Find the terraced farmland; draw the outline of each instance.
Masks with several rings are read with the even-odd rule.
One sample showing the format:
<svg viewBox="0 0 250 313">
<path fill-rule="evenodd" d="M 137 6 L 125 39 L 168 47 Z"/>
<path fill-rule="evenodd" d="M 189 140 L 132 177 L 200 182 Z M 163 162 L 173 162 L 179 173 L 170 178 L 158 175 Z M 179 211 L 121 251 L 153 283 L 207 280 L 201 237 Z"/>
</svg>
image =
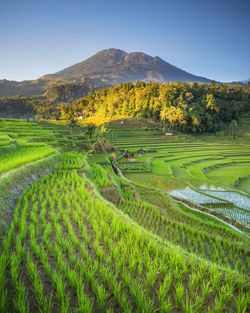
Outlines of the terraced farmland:
<svg viewBox="0 0 250 313">
<path fill-rule="evenodd" d="M 21 123 L 19 130 L 12 121 L 8 123 L 1 121 L 0 124 L 0 146 L 1 154 L 0 175 L 3 173 L 18 167 L 37 160 L 42 159 L 54 153 L 55 153 L 55 149 L 44 142 L 33 142 L 29 140 L 32 139 L 37 135 L 39 136 L 44 135 L 44 131 L 39 127 L 35 124 L 30 123 L 30 127 L 27 127 L 28 125 L 24 123 Z M 50 133 L 46 132 L 46 135 L 49 137 Z M 18 137 L 17 135 L 16 130 L 18 129 Z"/>
<path fill-rule="evenodd" d="M 113 126 L 113 131 L 117 134 L 116 146 L 122 150 L 127 150 L 131 152 L 137 152 L 135 158 L 120 159 L 119 162 L 121 171 L 125 167 L 124 175 L 132 181 L 151 187 L 161 189 L 181 201 L 182 200 L 190 205 L 200 205 L 209 209 L 213 213 L 217 213 L 242 224 L 247 227 L 250 227 L 250 218 L 249 214 L 250 206 L 250 142 L 246 140 L 235 141 L 226 139 L 223 143 L 219 141 L 219 138 L 213 138 L 202 140 L 202 136 L 195 137 L 187 136 L 165 136 L 155 130 L 151 130 L 145 127 L 137 128 L 135 133 L 133 128 L 127 125 L 123 130 L 123 126 Z M 150 164 L 147 171 L 137 171 L 137 174 L 125 169 L 135 163 L 139 163 L 143 168 L 143 164 Z M 228 208 L 234 208 L 230 215 Z M 140 152 L 143 148 L 144 152 Z"/>
<path fill-rule="evenodd" d="M 61 151 L 72 149 L 75 145 L 76 140 L 83 137 L 79 131 L 73 131 L 66 127 L 45 123 L 28 122 L 19 120 L 8 120 L 0 119 L 0 226 L 1 224 L 0 235 L 7 225 L 6 218 L 8 221 L 11 217 L 10 211 L 15 205 L 18 197 L 22 191 L 40 177 L 52 171 L 61 158 Z M 83 138 L 78 144 L 79 150 L 85 144 L 86 140 Z"/>
<path fill-rule="evenodd" d="M 188 168 L 208 159 L 231 161 L 236 157 L 236 146 L 195 140 L 188 142 L 186 138 L 163 137 L 156 131 L 131 127 L 113 127 L 116 137 L 116 146 L 129 151 L 128 158 L 114 158 L 114 153 L 118 156 L 118 150 L 105 154 L 92 154 L 84 147 L 89 142 L 80 129 L 74 130 L 62 125 L 20 122 L 20 131 L 11 127 L 18 121 L 4 121 L 0 126 L 2 146 L 24 156 L 21 163 L 6 167 L 0 178 L 0 186 L 4 187 L 5 192 L 0 194 L 0 220 L 5 222 L 6 226 L 1 232 L 0 275 L 0 312 L 108 312 L 139 312 L 143 313 L 164 312 L 216 312 L 247 313 L 250 305 L 249 295 L 250 239 L 244 215 L 248 213 L 248 194 L 231 186 L 229 180 L 222 184 L 210 180 L 206 173 L 197 169 L 192 174 Z M 35 149 L 51 149 L 51 155 L 41 154 L 39 159 L 30 159 L 24 147 Z M 221 209 L 229 211 L 228 219 L 241 214 L 242 223 L 229 224 L 221 218 Z M 181 199 L 181 193 L 201 195 L 196 201 Z M 244 143 L 238 151 L 246 162 L 248 145 Z M 15 181 L 23 187 L 5 197 L 7 191 L 16 186 Z M 17 155 L 9 153 L 9 160 L 15 160 Z M 122 171 L 115 172 L 115 163 Z M 217 209 L 216 216 L 209 214 Z M 170 192 L 180 192 L 172 197 Z M 23 146 L 17 143 L 22 139 Z M 241 207 L 241 200 L 246 207 Z M 139 153 L 131 153 L 140 149 Z"/>
</svg>

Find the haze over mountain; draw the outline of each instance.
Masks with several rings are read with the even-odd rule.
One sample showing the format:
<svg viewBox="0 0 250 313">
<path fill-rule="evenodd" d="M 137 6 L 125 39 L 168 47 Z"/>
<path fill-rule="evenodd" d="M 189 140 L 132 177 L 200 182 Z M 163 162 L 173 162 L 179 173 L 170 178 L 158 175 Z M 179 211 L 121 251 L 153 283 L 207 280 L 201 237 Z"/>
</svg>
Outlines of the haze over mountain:
<svg viewBox="0 0 250 313">
<path fill-rule="evenodd" d="M 93 90 L 93 84 L 97 89 L 104 86 L 117 84 L 123 82 L 141 80 L 145 81 L 166 82 L 172 81 L 209 83 L 209 79 L 191 74 L 165 61 L 158 56 L 153 57 L 141 52 L 137 52 L 127 53 L 121 50 L 112 48 L 101 51 L 81 62 L 53 74 L 49 74 L 35 80 L 19 82 L 4 80 L 0 80 L 0 96 L 11 96 L 19 94 L 23 94 L 29 96 L 39 95 L 43 93 L 53 86 L 60 84 L 75 84 L 84 83 L 86 86 L 85 91 Z M 92 88 L 87 88 L 89 83 Z"/>
</svg>

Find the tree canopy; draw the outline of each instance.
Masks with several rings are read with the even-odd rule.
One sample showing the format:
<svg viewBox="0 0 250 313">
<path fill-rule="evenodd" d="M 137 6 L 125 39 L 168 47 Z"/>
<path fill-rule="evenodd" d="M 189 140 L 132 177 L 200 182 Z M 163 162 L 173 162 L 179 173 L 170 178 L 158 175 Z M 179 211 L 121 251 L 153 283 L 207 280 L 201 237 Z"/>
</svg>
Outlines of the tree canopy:
<svg viewBox="0 0 250 313">
<path fill-rule="evenodd" d="M 119 116 L 128 117 L 139 116 L 153 119 L 162 123 L 165 129 L 175 131 L 180 130 L 192 132 L 211 132 L 220 130 L 230 124 L 233 120 L 237 121 L 240 115 L 250 111 L 250 85 L 239 85 L 217 84 L 213 81 L 210 85 L 193 83 L 182 83 L 178 82 L 172 83 L 149 83 L 138 81 L 134 83 L 128 82 L 89 93 L 87 96 L 76 99 L 70 102 L 65 102 L 55 101 L 55 98 L 47 95 L 30 98 L 22 96 L 0 98 L 0 112 L 8 112 L 21 111 L 21 115 L 34 114 L 43 119 L 71 119 L 86 118 L 94 116 L 107 117 Z"/>
</svg>

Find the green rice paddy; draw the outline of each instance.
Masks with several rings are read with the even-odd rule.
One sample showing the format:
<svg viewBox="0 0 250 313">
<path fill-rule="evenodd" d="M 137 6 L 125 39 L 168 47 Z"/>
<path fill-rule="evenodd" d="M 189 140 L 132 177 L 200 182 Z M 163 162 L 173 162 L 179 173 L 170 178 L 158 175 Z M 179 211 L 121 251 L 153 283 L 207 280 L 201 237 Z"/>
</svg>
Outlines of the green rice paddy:
<svg viewBox="0 0 250 313">
<path fill-rule="evenodd" d="M 166 136 L 157 131 L 142 127 L 134 132 L 133 128 L 113 126 L 113 130 L 116 135 L 116 146 L 122 150 L 126 150 L 131 152 L 135 152 L 135 157 L 132 160 L 128 158 L 123 158 L 118 161 L 119 167 L 127 178 L 133 182 L 149 187 L 161 190 L 183 202 L 187 203 L 192 206 L 202 205 L 213 213 L 218 213 L 223 216 L 250 227 L 250 219 L 249 215 L 250 205 L 250 142 L 246 140 L 232 140 L 226 139 L 222 142 L 221 138 L 209 136 L 203 140 L 204 136 Z M 132 171 L 132 164 L 140 164 L 142 170 Z M 225 192 L 224 198 L 220 199 L 221 193 L 216 192 L 218 189 Z M 217 204 L 209 205 L 213 203 L 215 197 L 219 199 Z M 143 149 L 145 153 L 141 154 L 136 152 Z M 234 208 L 230 215 L 228 208 Z M 201 195 L 200 188 L 204 189 Z M 147 167 L 147 171 L 143 170 Z M 206 197 L 204 201 L 201 200 Z"/>
<path fill-rule="evenodd" d="M 250 261 L 249 214 L 250 206 L 250 143 L 246 140 L 220 140 L 214 137 L 180 135 L 176 136 L 164 136 L 153 127 L 126 123 L 109 126 L 115 136 L 115 150 L 107 154 L 89 154 L 88 139 L 81 128 L 71 129 L 66 125 L 8 120 L 0 120 L 0 219 L 2 227 L 0 234 L 0 312 L 63 312 L 127 312 L 221 313 L 225 312 L 248 313 L 250 303 L 249 275 Z M 119 170 L 118 175 L 114 170 L 116 165 Z"/>
</svg>

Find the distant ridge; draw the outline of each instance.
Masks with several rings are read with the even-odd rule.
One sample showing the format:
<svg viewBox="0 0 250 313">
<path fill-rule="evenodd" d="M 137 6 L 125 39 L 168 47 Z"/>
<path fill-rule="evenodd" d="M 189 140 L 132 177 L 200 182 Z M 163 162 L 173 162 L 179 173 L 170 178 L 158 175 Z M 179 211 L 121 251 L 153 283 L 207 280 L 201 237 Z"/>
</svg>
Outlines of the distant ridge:
<svg viewBox="0 0 250 313">
<path fill-rule="evenodd" d="M 98 89 L 103 86 L 112 85 L 128 81 L 135 81 L 140 80 L 144 81 L 165 82 L 175 81 L 186 82 L 192 82 L 209 83 L 210 79 L 203 77 L 194 75 L 183 70 L 165 61 L 158 56 L 153 57 L 141 52 L 134 52 L 128 53 L 119 49 L 112 48 L 100 51 L 86 60 L 71 66 L 56 73 L 43 76 L 36 80 L 28 80 L 20 82 L 4 80 L 0 80 L 0 96 L 13 96 L 19 94 L 30 96 L 40 95 L 49 90 L 53 86 L 62 84 L 73 83 L 77 84 L 81 83 L 85 84 L 85 90 L 93 90 L 93 85 Z M 87 85 L 91 82 L 90 87 Z"/>
<path fill-rule="evenodd" d="M 250 78 L 243 80 L 242 83 L 247 84 L 250 82 Z"/>
</svg>

